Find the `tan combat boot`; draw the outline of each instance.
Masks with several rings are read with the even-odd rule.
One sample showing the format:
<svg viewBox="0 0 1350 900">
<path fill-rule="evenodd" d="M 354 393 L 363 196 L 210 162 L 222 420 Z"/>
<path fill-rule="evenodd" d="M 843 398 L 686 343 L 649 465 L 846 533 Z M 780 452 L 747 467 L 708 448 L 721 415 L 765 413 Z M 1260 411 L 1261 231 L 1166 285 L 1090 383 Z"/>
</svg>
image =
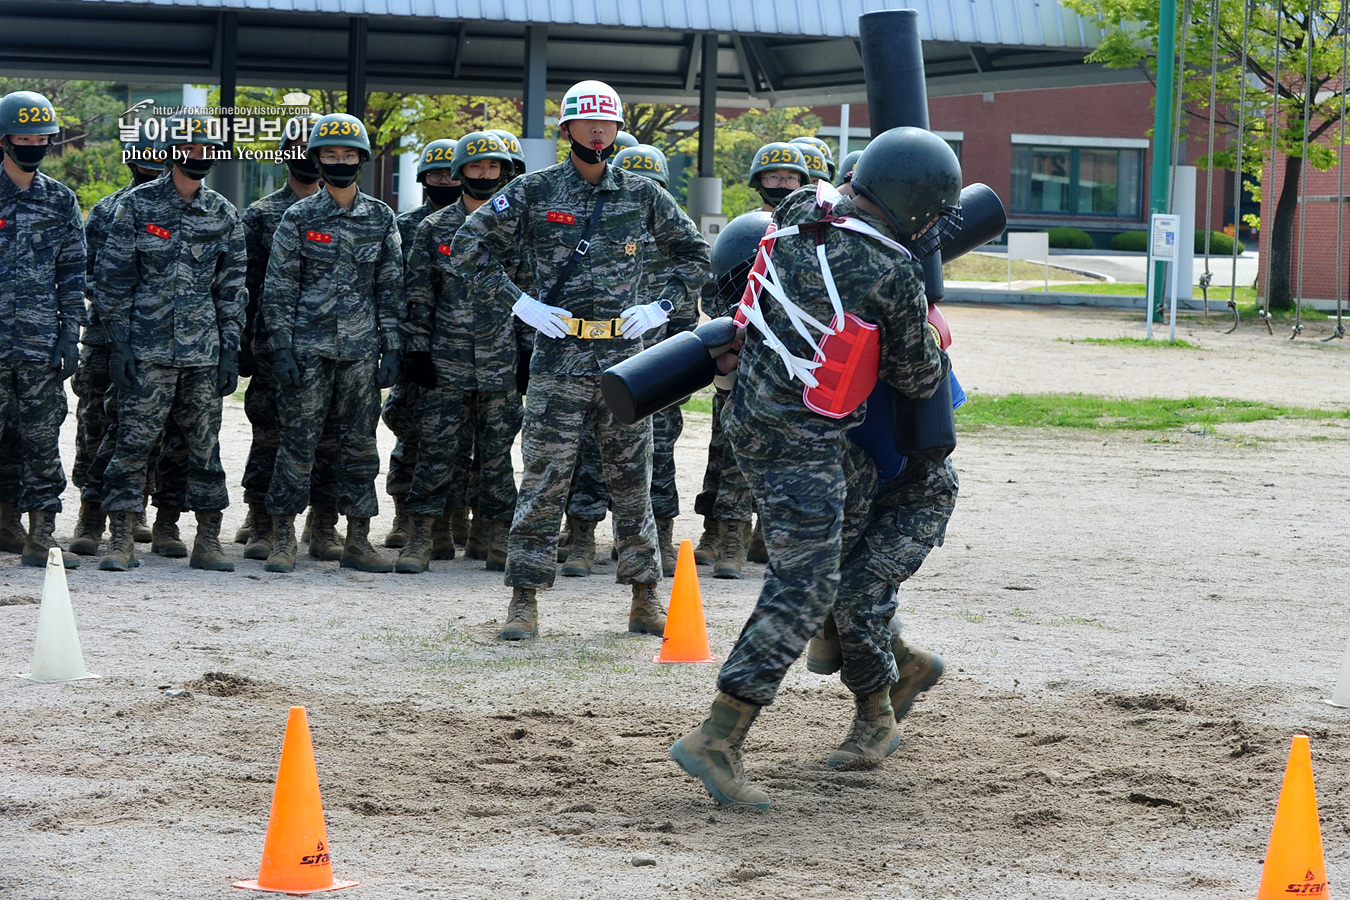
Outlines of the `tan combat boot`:
<svg viewBox="0 0 1350 900">
<path fill-rule="evenodd" d="M 568 517 L 569 528 L 573 537 L 569 555 L 561 570 L 564 576 L 580 577 L 589 576 L 595 560 L 596 551 L 595 538 L 596 522 Z"/>
<path fill-rule="evenodd" d="M 188 556 L 188 549 L 180 534 L 178 523 L 181 513 L 180 509 L 163 507 L 157 510 L 152 532 L 151 552 L 170 558 L 183 558 Z"/>
<path fill-rule="evenodd" d="M 826 761 L 827 766 L 833 768 L 860 761 L 879 762 L 899 748 L 900 736 L 888 689 L 871 695 L 855 695 L 856 712 L 849 734 L 841 745 L 829 755 Z"/>
<path fill-rule="evenodd" d="M 270 527 L 270 517 L 266 517 L 264 504 L 249 504 L 245 519 L 236 531 L 234 538 L 234 543 L 248 544 L 253 535 L 255 528 L 260 527 Z M 263 514 L 261 518 L 257 515 L 260 508 Z"/>
<path fill-rule="evenodd" d="M 754 528 L 750 536 L 747 552 L 748 561 L 765 565 L 769 560 L 763 535 L 762 518 L 757 515 Z"/>
<path fill-rule="evenodd" d="M 720 521 L 719 554 L 714 564 L 713 577 L 723 579 L 738 579 L 742 577 L 743 568 L 746 561 L 747 545 L 750 529 L 750 523 L 736 520 L 725 519 Z"/>
<path fill-rule="evenodd" d="M 560 532 L 557 550 L 556 560 L 559 564 L 566 562 L 571 552 L 573 537 L 570 525 L 570 519 L 565 519 L 564 523 Z"/>
<path fill-rule="evenodd" d="M 300 534 L 300 543 L 307 543 L 311 540 L 313 523 L 315 513 L 313 504 L 307 510 L 305 519 Z"/>
<path fill-rule="evenodd" d="M 629 616 L 628 629 L 629 633 L 663 636 L 666 623 L 666 610 L 656 595 L 656 584 L 632 584 L 632 599 Z"/>
<path fill-rule="evenodd" d="M 369 541 L 369 533 L 370 519 L 348 516 L 347 521 L 348 525 L 346 539 L 340 561 L 340 567 L 371 573 L 389 573 L 393 571 L 393 563 L 378 554 Z"/>
<path fill-rule="evenodd" d="M 944 662 L 940 656 L 906 643 L 898 637 L 892 645 L 898 672 L 898 680 L 890 689 L 889 694 L 896 721 L 903 719 L 919 695 L 933 686 L 944 673 Z"/>
<path fill-rule="evenodd" d="M 675 570 L 678 555 L 673 540 L 673 530 L 674 520 L 657 518 L 656 522 L 658 541 L 658 547 L 660 554 L 663 573 L 666 577 L 673 577 Z"/>
<path fill-rule="evenodd" d="M 470 559 L 481 560 L 486 560 L 488 551 L 490 525 L 479 513 L 477 507 L 471 507 L 472 516 L 465 548 L 465 556 Z"/>
<path fill-rule="evenodd" d="M 696 729 L 678 740 L 671 748 L 670 755 L 687 773 L 700 780 L 708 792 L 720 805 L 752 806 L 765 813 L 771 808 L 768 795 L 747 781 L 742 764 L 742 747 L 747 731 L 762 708 L 723 693 L 714 700 L 708 718 Z"/>
<path fill-rule="evenodd" d="M 536 638 L 538 631 L 537 588 L 515 587 L 508 607 L 506 621 L 499 635 L 499 640 L 516 641 Z"/>
<path fill-rule="evenodd" d="M 455 560 L 457 550 L 451 517 L 443 515 L 435 518 L 432 527 L 432 560 Z"/>
<path fill-rule="evenodd" d="M 274 518 L 267 513 L 265 504 L 250 504 L 250 514 L 254 520 L 254 525 L 244 550 L 243 554 L 246 559 L 259 560 L 267 560 L 271 557 L 274 541 L 273 522 Z"/>
<path fill-rule="evenodd" d="M 141 511 L 134 513 L 131 524 L 134 543 L 151 543 L 153 539 L 153 531 L 147 521 L 146 512 L 150 507 L 150 497 L 148 493 L 143 499 L 143 506 Z"/>
<path fill-rule="evenodd" d="M 312 523 L 308 545 L 308 554 L 313 558 L 325 561 L 335 561 L 341 559 L 344 543 L 338 536 L 337 527 L 339 516 L 336 504 L 314 504 L 311 508 Z"/>
<path fill-rule="evenodd" d="M 22 553 L 27 541 L 27 530 L 23 525 L 22 516 L 15 503 L 0 502 L 0 550 L 13 553 Z"/>
<path fill-rule="evenodd" d="M 409 521 L 405 510 L 406 494 L 398 495 L 391 494 L 395 509 L 393 522 L 390 530 L 383 540 L 383 546 L 390 548 L 401 548 L 406 545 L 409 534 Z"/>
<path fill-rule="evenodd" d="M 82 502 L 76 527 L 69 545 L 71 551 L 80 555 L 96 555 L 101 546 L 106 518 L 101 506 L 95 503 Z M 0 543 L 1 550 L 4 543 Z M 0 511 L 0 517 L 4 513 Z"/>
<path fill-rule="evenodd" d="M 842 652 L 836 623 L 832 614 L 826 617 L 820 632 L 810 640 L 806 653 L 806 664 L 808 671 L 820 675 L 831 675 L 840 670 L 842 666 Z"/>
<path fill-rule="evenodd" d="M 230 572 L 235 570 L 234 562 L 224 553 L 220 540 L 220 531 L 223 514 L 219 511 L 197 511 L 195 515 L 197 526 L 195 539 L 189 564 L 191 568 L 212 571 Z"/>
<path fill-rule="evenodd" d="M 720 531 L 719 520 L 715 519 L 710 516 L 703 516 L 703 530 L 694 550 L 696 565 L 711 565 L 715 563 L 720 553 L 719 541 Z"/>
<path fill-rule="evenodd" d="M 467 547 L 470 530 L 470 511 L 468 507 L 455 507 L 449 511 L 449 528 L 458 547 L 462 548 Z"/>
<path fill-rule="evenodd" d="M 487 571 L 505 571 L 510 523 L 508 520 L 493 521 L 490 527 L 488 553 L 485 567 Z"/>
<path fill-rule="evenodd" d="M 60 548 L 54 537 L 56 511 L 28 511 L 30 526 L 22 553 L 22 565 L 34 567 L 46 567 L 49 550 L 53 548 L 61 549 L 64 568 L 68 569 L 79 568 L 80 560 L 78 556 Z"/>
<path fill-rule="evenodd" d="M 109 515 L 109 538 L 107 544 L 107 551 L 100 561 L 98 569 L 106 571 L 125 571 L 139 565 L 134 553 L 134 538 L 132 532 L 134 518 L 137 513 L 124 511 L 111 511 Z"/>
<path fill-rule="evenodd" d="M 295 515 L 271 516 L 271 548 L 264 567 L 266 572 L 293 573 L 298 549 L 294 527 Z"/>
<path fill-rule="evenodd" d="M 394 566 L 394 572 L 409 574 L 419 574 L 427 571 L 433 550 L 433 539 L 432 532 L 434 517 L 414 514 L 409 517 L 409 539 L 400 552 Z"/>
</svg>

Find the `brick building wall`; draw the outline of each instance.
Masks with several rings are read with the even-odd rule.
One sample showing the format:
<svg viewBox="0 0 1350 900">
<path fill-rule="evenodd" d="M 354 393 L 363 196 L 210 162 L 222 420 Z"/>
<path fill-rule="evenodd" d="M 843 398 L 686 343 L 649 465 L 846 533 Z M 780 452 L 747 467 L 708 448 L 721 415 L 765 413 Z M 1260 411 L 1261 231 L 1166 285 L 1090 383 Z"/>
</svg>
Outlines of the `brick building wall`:
<svg viewBox="0 0 1350 900">
<path fill-rule="evenodd" d="M 1326 142 L 1332 149 L 1341 151 L 1341 165 L 1322 173 L 1306 167 L 1300 175 L 1305 181 L 1300 189 L 1305 201 L 1301 210 L 1303 217 L 1303 243 L 1299 241 L 1300 221 L 1295 217 L 1289 276 L 1292 292 L 1299 297 L 1299 265 L 1301 256 L 1303 283 L 1302 300 L 1336 301 L 1338 294 L 1343 301 L 1350 300 L 1350 289 L 1347 285 L 1350 265 L 1350 202 L 1344 196 L 1350 192 L 1350 171 L 1346 172 L 1342 183 L 1342 166 L 1350 165 L 1350 154 L 1337 147 L 1340 133 L 1336 130 L 1334 139 Z M 1266 249 L 1272 227 L 1267 215 L 1261 233 L 1261 266 L 1259 272 L 1260 293 L 1264 296 L 1268 278 Z M 1265 184 L 1282 185 L 1286 167 L 1285 157 L 1277 157 L 1273 171 L 1267 165 Z M 1338 253 L 1337 206 L 1342 207 L 1342 235 Z M 1263 200 L 1272 214 L 1277 197 L 1272 191 Z"/>
</svg>

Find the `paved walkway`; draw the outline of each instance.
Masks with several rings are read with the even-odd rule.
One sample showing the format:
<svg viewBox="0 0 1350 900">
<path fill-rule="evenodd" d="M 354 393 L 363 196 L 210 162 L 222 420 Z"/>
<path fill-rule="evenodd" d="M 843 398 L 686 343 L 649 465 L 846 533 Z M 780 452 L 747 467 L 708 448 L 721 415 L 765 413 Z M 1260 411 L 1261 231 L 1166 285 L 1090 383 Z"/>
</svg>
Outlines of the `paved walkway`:
<svg viewBox="0 0 1350 900">
<path fill-rule="evenodd" d="M 1090 252 L 1051 250 L 1050 265 L 1097 273 L 1117 282 L 1144 283 L 1148 264 L 1146 254 L 1128 254 L 1111 251 Z M 1255 282 L 1259 260 L 1257 252 L 1249 250 L 1237 258 L 1236 283 L 1240 286 L 1249 286 Z M 1233 283 L 1231 257 L 1211 255 L 1212 286 L 1227 286 Z M 1204 271 L 1204 259 L 1201 254 L 1194 259 L 1193 282 L 1198 285 L 1200 276 Z M 1044 282 L 1014 282 L 1014 287 L 1026 285 L 1032 288 L 1039 287 Z M 985 251 L 980 254 L 1001 258 L 1004 254 L 994 250 Z M 1052 280 L 1051 284 L 1062 283 Z"/>
</svg>

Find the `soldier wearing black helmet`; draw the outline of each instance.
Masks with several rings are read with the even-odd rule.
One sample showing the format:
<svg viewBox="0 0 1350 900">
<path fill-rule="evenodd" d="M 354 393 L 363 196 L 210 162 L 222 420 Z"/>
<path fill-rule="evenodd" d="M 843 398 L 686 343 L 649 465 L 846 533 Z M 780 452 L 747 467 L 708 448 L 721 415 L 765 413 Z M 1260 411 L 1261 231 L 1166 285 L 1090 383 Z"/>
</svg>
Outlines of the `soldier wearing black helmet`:
<svg viewBox="0 0 1350 900">
<path fill-rule="evenodd" d="M 0 143 L 4 157 L 0 169 L 0 308 L 8 311 L 0 320 L 0 422 L 9 423 L 8 445 L 19 447 L 11 471 L 23 470 L 24 476 L 4 513 L 10 530 L 21 511 L 28 511 L 29 525 L 22 549 L 22 563 L 29 566 L 45 567 L 50 549 L 59 546 L 52 535 L 66 482 L 58 450 L 59 429 L 68 411 L 63 381 L 76 371 L 80 327 L 84 320 L 85 246 L 79 204 L 72 190 L 37 171 L 60 127 L 55 110 L 47 98 L 35 92 L 17 91 L 0 98 Z M 78 567 L 78 557 L 63 550 L 65 566 Z"/>
<path fill-rule="evenodd" d="M 854 150 L 845 156 L 837 171 L 837 178 L 836 185 L 841 186 L 850 182 L 855 168 L 858 161 L 862 156 L 863 150 Z"/>
<path fill-rule="evenodd" d="M 827 153 L 813 144 L 807 143 L 794 143 L 800 149 L 806 162 L 809 175 L 809 184 L 816 184 L 822 181 L 830 181 L 833 165 Z"/>
<path fill-rule="evenodd" d="M 763 201 L 762 210 L 770 212 L 790 194 L 808 183 L 810 175 L 805 158 L 799 146 L 780 141 L 768 143 L 760 148 L 753 157 L 748 179 L 749 185 L 759 193 Z"/>
<path fill-rule="evenodd" d="M 826 180 L 833 181 L 838 167 L 835 162 L 833 152 L 826 142 L 814 136 L 800 136 L 792 139 L 788 142 L 799 146 L 807 146 L 815 148 L 823 157 L 826 162 Z"/>
</svg>

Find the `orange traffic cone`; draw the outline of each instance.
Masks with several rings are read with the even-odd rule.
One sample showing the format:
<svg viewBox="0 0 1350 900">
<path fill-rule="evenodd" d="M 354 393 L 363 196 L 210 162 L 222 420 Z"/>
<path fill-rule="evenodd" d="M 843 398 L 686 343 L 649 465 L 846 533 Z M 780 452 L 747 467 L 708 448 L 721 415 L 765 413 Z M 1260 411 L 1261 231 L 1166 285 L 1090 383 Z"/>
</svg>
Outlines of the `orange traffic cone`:
<svg viewBox="0 0 1350 900">
<path fill-rule="evenodd" d="M 234 882 L 235 887 L 296 895 L 337 890 L 357 885 L 356 881 L 334 881 L 310 733 L 304 706 L 292 706 L 290 710 L 264 846 L 260 874 L 256 880 Z"/>
<path fill-rule="evenodd" d="M 683 540 L 680 545 L 670 604 L 660 653 L 653 661 L 662 663 L 677 662 L 711 662 L 715 660 L 710 651 L 703 607 L 691 541 Z"/>
<path fill-rule="evenodd" d="M 1264 864 L 1257 900 L 1274 900 L 1291 895 L 1328 897 L 1327 881 L 1316 801 L 1308 736 L 1294 735 Z"/>
</svg>

